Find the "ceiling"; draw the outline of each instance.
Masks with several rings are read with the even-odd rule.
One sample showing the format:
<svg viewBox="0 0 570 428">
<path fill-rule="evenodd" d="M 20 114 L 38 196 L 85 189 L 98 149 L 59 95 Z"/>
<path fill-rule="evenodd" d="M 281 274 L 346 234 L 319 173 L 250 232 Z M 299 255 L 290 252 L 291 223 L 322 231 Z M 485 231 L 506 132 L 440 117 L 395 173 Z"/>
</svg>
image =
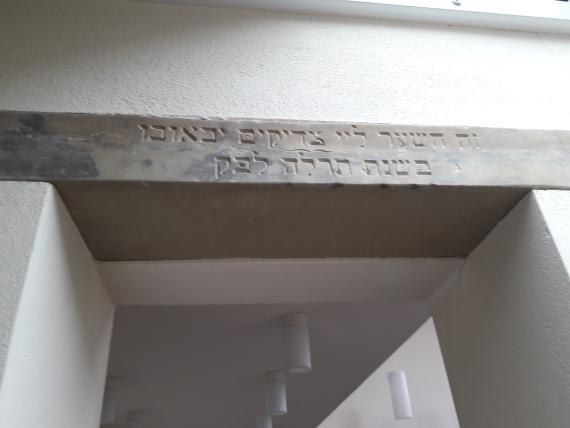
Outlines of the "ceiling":
<svg viewBox="0 0 570 428">
<path fill-rule="evenodd" d="M 428 304 L 418 301 L 394 303 L 336 303 L 188 306 L 122 306 L 117 309 L 109 366 L 110 375 L 122 379 L 123 385 L 120 394 L 120 416 L 113 428 L 123 428 L 127 410 L 144 410 L 149 416 L 144 428 L 248 428 L 254 426 L 256 414 L 262 409 L 262 372 L 281 368 L 281 338 L 278 318 L 283 312 L 302 311 L 308 313 L 313 362 L 312 373 L 287 376 L 289 415 L 274 418 L 274 426 L 282 428 L 314 428 L 332 411 L 423 323 L 429 316 Z"/>
<path fill-rule="evenodd" d="M 165 262 L 99 262 L 99 270 L 117 304 L 108 375 L 122 379 L 119 419 L 116 424 L 106 428 L 123 428 L 128 410 L 144 410 L 149 418 L 144 428 L 244 428 L 254 426 L 256 414 L 262 410 L 262 372 L 282 368 L 282 348 L 279 315 L 292 311 L 302 311 L 308 314 L 314 370 L 308 374 L 287 376 L 289 416 L 275 418 L 274 425 L 279 428 L 315 428 L 323 420 L 401 345 L 430 316 L 428 300 L 442 285 L 456 277 L 464 259 L 388 259 L 298 260 L 220 260 Z"/>
</svg>

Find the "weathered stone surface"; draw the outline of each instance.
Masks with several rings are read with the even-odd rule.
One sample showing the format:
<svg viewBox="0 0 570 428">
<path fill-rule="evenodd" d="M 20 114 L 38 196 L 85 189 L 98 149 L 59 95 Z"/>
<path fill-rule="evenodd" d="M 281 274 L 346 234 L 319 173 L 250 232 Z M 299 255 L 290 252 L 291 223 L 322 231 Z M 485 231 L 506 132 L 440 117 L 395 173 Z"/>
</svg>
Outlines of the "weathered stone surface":
<svg viewBox="0 0 570 428">
<path fill-rule="evenodd" d="M 0 114 L 0 179 L 60 181 L 67 180 L 173 182 L 308 183 L 333 183 L 356 184 L 494 186 L 563 188 L 570 187 L 570 132 L 474 128 L 303 122 L 138 117 L 134 116 L 4 112 Z"/>
<path fill-rule="evenodd" d="M 524 188 L 443 186 L 395 187 L 373 186 L 289 185 L 183 183 L 95 182 L 76 181 L 56 183 L 56 185 L 96 259 L 109 261 L 126 260 L 170 260 L 236 258 L 295 258 L 458 257 L 467 255 L 528 191 Z"/>
<path fill-rule="evenodd" d="M 147 260 L 221 258 L 398 257 L 452 257 L 467 255 L 530 188 L 570 188 L 570 132 L 468 128 L 239 120 L 218 120 L 102 115 L 0 112 L 0 179 L 48 181 L 56 185 L 95 257 L 100 260 Z"/>
</svg>

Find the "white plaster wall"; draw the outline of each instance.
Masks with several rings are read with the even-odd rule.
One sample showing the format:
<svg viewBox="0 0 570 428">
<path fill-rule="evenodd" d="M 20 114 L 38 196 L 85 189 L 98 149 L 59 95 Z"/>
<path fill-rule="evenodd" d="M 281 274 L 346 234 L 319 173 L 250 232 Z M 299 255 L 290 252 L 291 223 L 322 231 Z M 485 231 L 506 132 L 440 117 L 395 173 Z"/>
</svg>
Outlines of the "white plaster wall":
<svg viewBox="0 0 570 428">
<path fill-rule="evenodd" d="M 31 255 L 38 224 L 48 185 L 41 183 L 28 183 L 0 182 L 0 394 L 1 396 L 3 374 L 16 312 Z"/>
<path fill-rule="evenodd" d="M 390 357 L 375 371 L 320 424 L 317 428 L 399 428 L 459 428 L 457 417 L 433 320 L 430 318 Z M 405 370 L 414 417 L 407 420 L 398 420 L 394 418 L 388 380 L 388 373 L 394 370 Z"/>
<path fill-rule="evenodd" d="M 530 194 L 507 216 L 469 256 L 457 283 L 434 303 L 434 316 L 444 357 L 462 428 L 537 428 L 558 428 L 568 426 L 570 419 L 570 343 L 569 315 L 570 311 L 570 280 L 564 263 L 568 263 L 568 242 L 570 223 L 570 192 L 537 191 Z"/>
<path fill-rule="evenodd" d="M 114 310 L 114 306 L 98 275 L 88 251 L 66 210 L 52 187 L 48 187 L 18 309 L 7 359 L 2 390 L 0 396 L 0 428 L 95 428 L 99 426 L 102 397 L 106 373 Z"/>
<path fill-rule="evenodd" d="M 241 117 L 515 127 L 570 129 L 570 114 L 566 105 L 570 96 L 570 37 L 551 35 L 348 18 L 311 16 L 145 3 L 123 0 L 2 0 L 0 10 L 0 109 Z"/>
<path fill-rule="evenodd" d="M 563 261 L 568 274 L 570 275 L 570 192 L 566 191 L 560 191 L 553 190 L 549 191 L 544 191 L 536 192 L 535 196 L 540 205 L 541 209 L 545 214 L 544 219 L 553 239 L 560 257 Z"/>
</svg>

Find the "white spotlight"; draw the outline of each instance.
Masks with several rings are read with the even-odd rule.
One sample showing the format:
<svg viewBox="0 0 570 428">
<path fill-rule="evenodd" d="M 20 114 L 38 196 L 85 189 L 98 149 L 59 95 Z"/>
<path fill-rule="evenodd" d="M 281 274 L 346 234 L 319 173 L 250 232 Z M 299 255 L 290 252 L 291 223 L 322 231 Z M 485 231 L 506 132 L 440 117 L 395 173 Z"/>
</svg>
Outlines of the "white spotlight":
<svg viewBox="0 0 570 428">
<path fill-rule="evenodd" d="M 265 404 L 265 413 L 268 415 L 283 415 L 287 414 L 287 404 L 286 393 L 285 376 L 283 372 L 279 371 L 272 371 L 264 374 Z"/>
<path fill-rule="evenodd" d="M 286 359 L 286 371 L 289 373 L 304 373 L 310 371 L 312 367 L 308 323 L 306 314 L 297 312 L 284 314 L 281 318 L 283 329 L 283 334 L 285 343 Z"/>
<path fill-rule="evenodd" d="M 272 428 L 272 420 L 271 416 L 264 414 L 262 414 L 257 416 L 256 423 L 256 428 Z"/>
<path fill-rule="evenodd" d="M 411 403 L 407 383 L 406 376 L 404 371 L 393 371 L 388 374 L 391 394 L 394 414 L 396 419 L 409 419 L 413 418 Z"/>
<path fill-rule="evenodd" d="M 107 378 L 105 387 L 102 407 L 101 420 L 101 425 L 113 424 L 116 420 L 118 405 L 118 397 L 121 383 L 118 379 L 114 378 Z"/>
<path fill-rule="evenodd" d="M 143 428 L 144 426 L 144 422 L 146 418 L 145 416 L 145 412 L 141 410 L 132 410 L 127 413 L 127 425 L 126 423 L 127 428 Z"/>
</svg>

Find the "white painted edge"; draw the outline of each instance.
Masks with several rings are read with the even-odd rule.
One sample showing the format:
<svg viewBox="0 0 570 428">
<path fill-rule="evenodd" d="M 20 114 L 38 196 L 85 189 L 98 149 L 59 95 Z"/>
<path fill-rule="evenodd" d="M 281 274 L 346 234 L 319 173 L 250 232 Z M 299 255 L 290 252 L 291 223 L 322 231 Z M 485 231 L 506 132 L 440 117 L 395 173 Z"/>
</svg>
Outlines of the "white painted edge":
<svg viewBox="0 0 570 428">
<path fill-rule="evenodd" d="M 256 260 L 232 259 L 233 260 L 98 262 L 99 272 L 117 305 L 197 305 L 307 303 L 381 301 L 387 302 L 427 300 L 451 277 L 455 278 L 458 270 L 463 263 L 462 258 L 384 258 L 380 259 L 320 259 L 300 260 L 296 259 Z"/>
<path fill-rule="evenodd" d="M 274 11 L 283 11 L 376 18 L 433 23 L 441 24 L 537 32 L 570 34 L 570 2 L 551 0 L 459 0 L 461 4 L 457 5 L 451 0 L 392 0 L 386 1 L 370 0 L 207 0 L 137 0 L 141 1 L 206 6 L 258 9 Z"/>
</svg>

